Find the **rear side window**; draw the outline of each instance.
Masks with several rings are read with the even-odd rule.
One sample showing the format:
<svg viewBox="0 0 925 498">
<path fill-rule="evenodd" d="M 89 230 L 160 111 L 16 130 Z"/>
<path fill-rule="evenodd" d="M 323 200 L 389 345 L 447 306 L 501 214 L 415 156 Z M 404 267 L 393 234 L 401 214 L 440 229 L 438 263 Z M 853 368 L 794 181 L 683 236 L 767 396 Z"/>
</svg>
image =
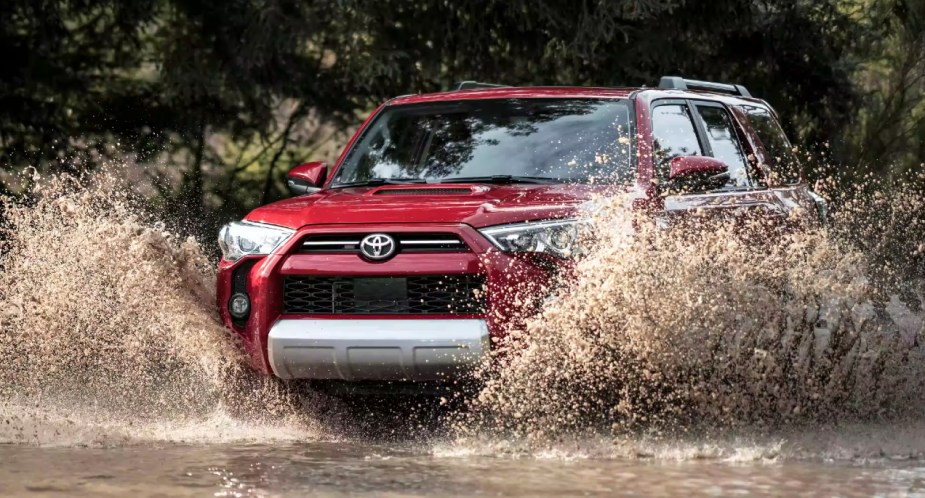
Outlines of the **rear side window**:
<svg viewBox="0 0 925 498">
<path fill-rule="evenodd" d="M 729 186 L 736 188 L 749 187 L 746 158 L 733 125 L 731 118 L 726 110 L 720 106 L 697 105 L 697 108 L 713 157 L 725 163 L 729 169 L 730 179 Z"/>
<path fill-rule="evenodd" d="M 779 181 L 786 184 L 798 183 L 800 179 L 800 164 L 796 154 L 785 133 L 776 119 L 768 110 L 757 107 L 744 106 L 742 108 L 745 112 L 750 125 L 754 129 L 762 143 L 767 154 L 772 176 L 776 176 Z"/>
<path fill-rule="evenodd" d="M 691 116 L 686 105 L 680 104 L 666 104 L 655 107 L 652 111 L 653 139 L 653 160 L 658 178 L 664 180 L 668 178 L 671 159 L 678 156 L 697 155 L 703 154 Z"/>
</svg>

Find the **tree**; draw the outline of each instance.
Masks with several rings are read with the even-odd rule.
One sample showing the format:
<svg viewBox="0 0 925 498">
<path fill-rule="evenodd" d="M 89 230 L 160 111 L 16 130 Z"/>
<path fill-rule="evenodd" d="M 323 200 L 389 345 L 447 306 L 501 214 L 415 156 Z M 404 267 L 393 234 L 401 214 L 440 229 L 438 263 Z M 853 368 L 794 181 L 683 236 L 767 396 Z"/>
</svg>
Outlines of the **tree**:
<svg viewBox="0 0 925 498">
<path fill-rule="evenodd" d="M 862 24 L 839 7 L 845 0 L 9 0 L 0 5 L 0 50 L 12 55 L 0 69 L 0 167 L 85 168 L 108 158 L 130 156 L 139 163 L 155 161 L 182 172 L 178 186 L 164 185 L 160 195 L 176 212 L 198 218 L 224 201 L 238 199 L 222 212 L 244 211 L 254 204 L 283 196 L 281 162 L 311 147 L 303 141 L 309 121 L 338 130 L 392 95 L 448 88 L 455 80 L 476 79 L 518 84 L 635 86 L 654 83 L 665 74 L 741 82 L 779 108 L 788 125 L 809 141 L 836 138 L 844 121 L 854 110 L 850 67 L 844 55 Z M 228 187 L 258 168 L 260 179 L 248 180 L 260 193 L 243 200 Z M 228 149 L 246 152 L 240 159 L 252 163 L 242 169 Z M 248 145 L 258 147 L 257 162 L 246 160 Z M 207 210 L 203 199 L 218 198 Z"/>
<path fill-rule="evenodd" d="M 0 70 L 0 167 L 9 168 L 26 165 L 72 169 L 87 166 L 113 155 L 131 154 L 141 163 L 170 151 L 189 150 L 180 196 L 184 211 L 200 212 L 204 192 L 203 167 L 209 134 L 218 133 L 242 136 L 272 128 L 280 102 L 295 95 L 305 108 L 333 117 L 356 109 L 350 94 L 342 92 L 337 83 L 343 77 L 325 63 L 324 53 L 311 47 L 328 26 L 318 12 L 297 2 L 151 1 L 123 2 L 111 0 L 60 1 L 16 0 L 0 5 L 0 51 L 13 55 Z"/>
<path fill-rule="evenodd" d="M 852 170 L 860 172 L 873 171 L 885 179 L 906 177 L 913 170 L 920 170 L 925 157 L 925 3 L 902 0 L 868 0 L 855 3 L 855 13 L 865 24 L 864 37 L 859 45 L 855 57 L 862 61 L 854 79 L 863 100 L 858 112 L 851 121 L 845 141 L 838 144 L 839 162 L 850 165 Z"/>
</svg>

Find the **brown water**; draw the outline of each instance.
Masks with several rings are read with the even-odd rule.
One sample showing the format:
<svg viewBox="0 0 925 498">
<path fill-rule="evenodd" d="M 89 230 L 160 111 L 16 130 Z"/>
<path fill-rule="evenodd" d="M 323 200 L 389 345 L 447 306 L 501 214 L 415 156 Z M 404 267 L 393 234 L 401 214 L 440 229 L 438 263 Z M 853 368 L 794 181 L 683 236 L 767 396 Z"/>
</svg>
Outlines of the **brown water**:
<svg viewBox="0 0 925 498">
<path fill-rule="evenodd" d="M 344 440 L 317 440 L 238 443 L 149 443 L 100 448 L 40 447 L 25 445 L 0 446 L 0 495 L 7 496 L 532 496 L 832 496 L 925 496 L 925 463 L 921 459 L 923 445 L 913 452 L 888 455 L 874 451 L 880 444 L 860 449 L 850 446 L 832 450 L 856 457 L 837 459 L 822 456 L 793 460 L 780 455 L 791 443 L 777 442 L 765 447 L 744 441 L 730 443 L 727 447 L 677 444 L 675 448 L 664 447 L 664 454 L 641 453 L 635 456 L 614 456 L 624 450 L 591 454 L 562 452 L 518 457 L 481 455 L 454 448 Z"/>
<path fill-rule="evenodd" d="M 922 197 L 904 193 L 903 202 L 875 208 L 861 202 L 854 213 L 878 212 L 868 228 L 852 228 L 856 237 L 876 244 L 850 244 L 837 230 L 816 228 L 791 233 L 771 248 L 753 244 L 747 235 L 772 230 L 750 220 L 701 226 L 694 233 L 653 231 L 642 225 L 634 238 L 623 235 L 626 214 L 617 203 L 595 220 L 602 243 L 577 268 L 577 281 L 512 336 L 503 368 L 480 372 L 486 387 L 460 409 L 406 407 L 401 397 L 351 405 L 305 388 L 253 377 L 240 363 L 237 350 L 213 312 L 214 273 L 197 240 L 180 238 L 144 215 L 122 185 L 106 176 L 80 181 L 60 177 L 44 180 L 29 203 L 5 202 L 0 269 L 0 495 L 214 495 L 382 495 L 529 496 L 624 495 L 925 496 L 925 346 L 920 263 L 925 245 L 900 237 L 890 247 L 890 226 L 914 232 L 923 212 Z"/>
</svg>

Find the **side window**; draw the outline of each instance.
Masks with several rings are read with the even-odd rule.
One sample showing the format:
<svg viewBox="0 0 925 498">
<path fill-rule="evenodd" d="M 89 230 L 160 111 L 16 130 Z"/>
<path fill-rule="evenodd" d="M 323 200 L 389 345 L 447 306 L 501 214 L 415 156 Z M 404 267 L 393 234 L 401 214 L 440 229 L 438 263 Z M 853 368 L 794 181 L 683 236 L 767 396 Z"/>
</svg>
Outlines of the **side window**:
<svg viewBox="0 0 925 498">
<path fill-rule="evenodd" d="M 658 178 L 664 181 L 668 176 L 671 159 L 678 156 L 695 155 L 702 155 L 702 152 L 692 118 L 686 105 L 680 104 L 663 104 L 652 109 L 653 142 L 653 160 Z"/>
<path fill-rule="evenodd" d="M 697 109 L 700 116 L 705 133 L 712 152 L 713 157 L 725 163 L 729 167 L 730 181 L 728 186 L 740 188 L 749 186 L 746 158 L 738 138 L 729 113 L 722 107 L 706 105 L 697 105 Z"/>
<path fill-rule="evenodd" d="M 768 110 L 757 107 L 743 107 L 750 125 L 756 133 L 769 157 L 770 175 L 776 175 L 779 183 L 791 184 L 799 182 L 801 166 L 797 157 L 781 126 Z"/>
</svg>

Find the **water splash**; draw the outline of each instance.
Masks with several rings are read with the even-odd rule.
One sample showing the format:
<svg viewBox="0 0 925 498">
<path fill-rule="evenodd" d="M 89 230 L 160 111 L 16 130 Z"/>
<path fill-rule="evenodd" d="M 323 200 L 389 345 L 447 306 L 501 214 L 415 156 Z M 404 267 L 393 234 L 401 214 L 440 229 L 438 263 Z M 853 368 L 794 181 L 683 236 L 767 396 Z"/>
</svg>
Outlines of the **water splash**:
<svg viewBox="0 0 925 498">
<path fill-rule="evenodd" d="M 25 199 L 3 201 L 2 252 L 0 267 L 0 389 L 0 440 L 58 444 L 64 441 L 121 441 L 129 439 L 215 438 L 260 437 L 269 425 L 286 428 L 277 435 L 311 437 L 319 429 L 287 387 L 251 375 L 239 360 L 240 353 L 214 312 L 214 273 L 197 240 L 179 238 L 161 225 L 144 220 L 129 188 L 105 172 L 89 178 L 58 176 L 38 181 Z"/>
<path fill-rule="evenodd" d="M 737 214 L 695 217 L 669 231 L 636 219 L 636 232 L 616 229 L 633 223 L 625 201 L 618 198 L 595 216 L 597 242 L 589 256 L 578 264 L 572 282 L 503 347 L 496 361 L 479 374 L 486 386 L 453 423 L 459 447 L 510 453 L 538 453 L 599 440 L 632 441 L 631 448 L 647 437 L 676 442 L 687 436 L 704 441 L 744 429 L 750 434 L 768 434 L 794 427 L 822 427 L 835 423 L 921 420 L 925 403 L 925 327 L 920 307 L 925 274 L 908 273 L 900 278 L 899 265 L 884 264 L 885 251 L 865 252 L 849 240 L 861 233 L 853 226 L 874 220 L 861 209 L 841 213 L 834 226 L 783 230 L 766 218 Z M 892 213 L 921 218 L 921 196 L 892 198 Z M 885 283 L 901 283 L 914 294 L 900 300 Z M 893 267 L 895 279 L 871 278 L 871 272 Z"/>
<path fill-rule="evenodd" d="M 632 222 L 618 199 L 595 218 L 599 242 L 576 269 L 575 279 L 501 349 L 499 366 L 480 373 L 485 386 L 464 413 L 453 414 L 451 440 L 436 443 L 436 455 L 505 454 L 555 458 L 575 457 L 761 460 L 785 455 L 876 454 L 887 440 L 911 442 L 888 450 L 920 455 L 925 445 L 912 436 L 921 426 L 925 376 L 921 298 L 921 243 L 898 237 L 891 246 L 876 226 L 911 227 L 921 219 L 922 197 L 912 195 L 876 208 L 879 225 L 855 226 L 870 202 L 845 209 L 832 227 L 778 233 L 761 219 L 694 220 L 692 229 L 660 230 L 642 223 L 634 233 L 621 229 Z M 198 241 L 182 238 L 140 214 L 130 190 L 107 174 L 87 178 L 56 177 L 42 180 L 26 199 L 3 201 L 0 263 L 0 442 L 51 444 L 121 444 L 148 440 L 209 442 L 317 439 L 356 432 L 348 412 L 332 400 L 251 375 L 239 360 L 239 351 L 214 313 L 214 272 Z M 901 435 L 895 437 L 826 435 L 833 424 L 856 424 L 853 434 Z M 773 245 L 759 241 L 771 233 L 779 234 Z M 896 431 L 901 418 L 913 429 Z M 320 422 L 318 407 L 332 411 Z"/>
</svg>

